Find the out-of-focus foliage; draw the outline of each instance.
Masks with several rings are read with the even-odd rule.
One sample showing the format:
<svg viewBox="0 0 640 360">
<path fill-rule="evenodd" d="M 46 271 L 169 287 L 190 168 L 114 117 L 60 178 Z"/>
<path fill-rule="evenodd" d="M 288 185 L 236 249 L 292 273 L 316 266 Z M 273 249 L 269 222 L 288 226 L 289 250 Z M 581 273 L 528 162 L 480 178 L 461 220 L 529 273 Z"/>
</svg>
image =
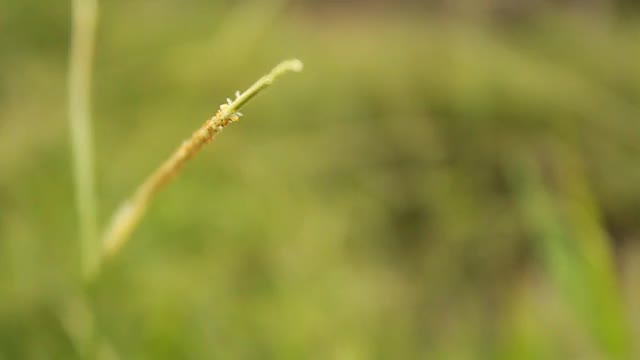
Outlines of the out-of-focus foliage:
<svg viewBox="0 0 640 360">
<path fill-rule="evenodd" d="M 173 359 L 178 358 L 402 359 L 421 358 L 633 358 L 640 329 L 640 229 L 637 222 L 640 211 L 640 23 L 629 14 L 619 21 L 612 13 L 539 12 L 518 23 L 410 11 L 361 12 L 357 6 L 310 11 L 305 5 L 258 1 L 229 5 L 205 1 L 102 1 L 97 45 L 94 106 L 101 221 L 127 194 L 228 97 L 284 58 L 295 56 L 305 60 L 305 73 L 287 78 L 247 106 L 243 119 L 222 134 L 159 196 L 122 255 L 105 265 L 102 275 L 89 289 L 80 287 L 64 92 L 70 11 L 64 2 L 11 0 L 0 6 L 0 359 L 77 358 L 96 330 L 99 353 L 105 358 Z"/>
</svg>

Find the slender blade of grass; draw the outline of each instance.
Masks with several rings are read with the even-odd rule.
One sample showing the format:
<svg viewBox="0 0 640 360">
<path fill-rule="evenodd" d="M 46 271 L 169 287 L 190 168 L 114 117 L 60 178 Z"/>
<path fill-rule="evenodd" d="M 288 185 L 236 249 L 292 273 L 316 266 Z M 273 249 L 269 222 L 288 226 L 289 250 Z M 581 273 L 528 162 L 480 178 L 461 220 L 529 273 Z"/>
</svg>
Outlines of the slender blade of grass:
<svg viewBox="0 0 640 360">
<path fill-rule="evenodd" d="M 97 204 L 94 174 L 94 158 L 93 139 L 91 119 L 91 91 L 93 62 L 97 16 L 97 0 L 72 0 L 72 26 L 68 78 L 68 99 L 69 117 L 75 198 L 81 246 L 81 253 L 82 271 L 85 278 L 97 269 L 98 264 L 99 246 L 97 232 Z"/>
</svg>

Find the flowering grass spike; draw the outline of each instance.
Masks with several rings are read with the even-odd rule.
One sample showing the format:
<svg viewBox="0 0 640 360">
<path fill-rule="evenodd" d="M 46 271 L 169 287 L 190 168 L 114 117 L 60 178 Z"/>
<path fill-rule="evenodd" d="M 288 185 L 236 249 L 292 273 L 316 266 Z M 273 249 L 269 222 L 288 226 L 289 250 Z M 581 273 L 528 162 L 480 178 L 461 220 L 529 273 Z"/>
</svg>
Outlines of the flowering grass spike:
<svg viewBox="0 0 640 360">
<path fill-rule="evenodd" d="M 103 250 L 102 257 L 112 256 L 118 252 L 130 237 L 131 233 L 140 221 L 153 197 L 163 186 L 175 176 L 186 162 L 200 151 L 203 146 L 209 142 L 229 124 L 238 120 L 243 115 L 238 110 L 252 98 L 267 87 L 271 85 L 275 79 L 287 72 L 300 72 L 304 66 L 300 60 L 293 59 L 282 62 L 278 65 L 268 74 L 262 77 L 244 92 L 236 91 L 234 100 L 227 98 L 227 102 L 222 104 L 216 114 L 193 133 L 189 139 L 183 142 L 175 152 L 153 173 L 140 185 L 132 197 L 125 201 L 113 217 L 103 237 Z"/>
</svg>

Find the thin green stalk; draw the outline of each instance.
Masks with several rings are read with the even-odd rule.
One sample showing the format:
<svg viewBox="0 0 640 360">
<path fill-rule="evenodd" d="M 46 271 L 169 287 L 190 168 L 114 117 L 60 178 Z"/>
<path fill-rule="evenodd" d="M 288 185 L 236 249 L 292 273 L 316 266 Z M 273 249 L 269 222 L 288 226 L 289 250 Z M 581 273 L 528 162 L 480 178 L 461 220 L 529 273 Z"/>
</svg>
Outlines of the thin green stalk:
<svg viewBox="0 0 640 360">
<path fill-rule="evenodd" d="M 238 120 L 241 115 L 238 111 L 243 106 L 252 98 L 267 87 L 271 85 L 276 78 L 289 71 L 300 72 L 303 66 L 302 62 L 296 59 L 292 59 L 283 62 L 278 65 L 268 74 L 264 76 L 242 93 L 237 92 L 235 100 L 228 99 L 226 104 L 221 105 L 215 116 L 205 122 L 188 140 L 184 141 L 174 153 L 153 173 L 140 185 L 135 193 L 125 202 L 114 215 L 110 225 L 105 233 L 103 240 L 103 256 L 109 256 L 114 255 L 119 251 L 129 238 L 131 233 L 140 221 L 155 194 L 180 171 L 181 167 L 191 158 L 198 153 L 205 144 L 209 142 L 230 123 Z"/>
<path fill-rule="evenodd" d="M 81 246 L 81 260 L 84 277 L 89 277 L 91 273 L 97 270 L 99 255 L 99 245 L 97 233 L 97 205 L 94 175 L 94 161 L 91 118 L 91 85 L 97 16 L 97 0 L 72 0 L 72 25 L 68 80 L 69 115 L 72 150 L 75 197 Z"/>
</svg>

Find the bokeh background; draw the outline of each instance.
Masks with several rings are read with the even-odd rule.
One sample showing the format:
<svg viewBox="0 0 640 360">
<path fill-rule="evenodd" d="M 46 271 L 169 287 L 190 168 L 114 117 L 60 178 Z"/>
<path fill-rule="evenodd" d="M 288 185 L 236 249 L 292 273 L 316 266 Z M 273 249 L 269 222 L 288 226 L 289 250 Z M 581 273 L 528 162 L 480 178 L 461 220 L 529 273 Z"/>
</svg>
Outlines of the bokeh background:
<svg viewBox="0 0 640 360">
<path fill-rule="evenodd" d="M 0 359 L 458 359 L 631 359 L 640 357 L 640 21 L 637 1 L 468 0 L 446 1 L 301 1 L 109 0 L 100 2 L 93 103 L 100 220 L 103 225 L 120 202 L 233 92 L 243 89 L 284 58 L 298 57 L 305 61 L 305 72 L 287 76 L 246 106 L 243 117 L 200 153 L 155 201 L 124 251 L 106 264 L 94 284 L 82 285 L 71 172 L 66 86 L 71 10 L 68 1 L 7 0 L 0 2 Z"/>
</svg>

